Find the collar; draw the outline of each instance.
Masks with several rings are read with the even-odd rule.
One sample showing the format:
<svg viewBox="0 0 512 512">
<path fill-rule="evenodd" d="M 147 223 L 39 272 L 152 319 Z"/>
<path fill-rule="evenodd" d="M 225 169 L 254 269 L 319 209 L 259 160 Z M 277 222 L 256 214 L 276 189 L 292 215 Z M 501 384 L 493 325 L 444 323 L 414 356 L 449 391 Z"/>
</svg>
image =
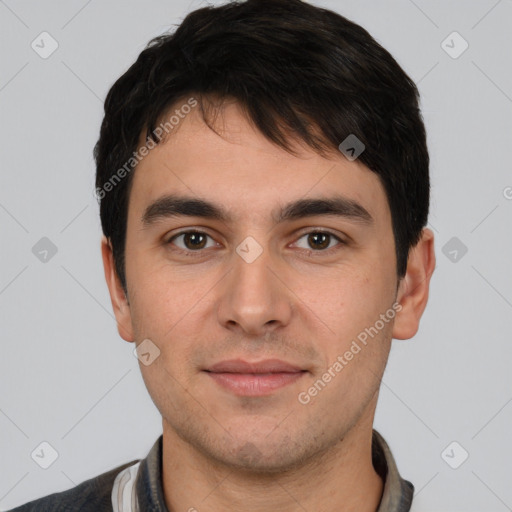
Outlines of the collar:
<svg viewBox="0 0 512 512">
<path fill-rule="evenodd" d="M 409 512 L 410 510 L 414 491 L 414 487 L 411 482 L 403 479 L 400 475 L 394 458 L 388 445 L 382 436 L 375 430 L 373 430 L 372 443 L 372 460 L 375 469 L 384 482 L 383 492 L 377 512 Z"/>
<path fill-rule="evenodd" d="M 372 458 L 375 469 L 384 482 L 383 492 L 379 506 L 376 512 L 410 512 L 414 489 L 413 485 L 408 481 L 401 478 L 397 468 L 396 463 L 389 447 L 384 439 L 377 431 L 373 429 L 372 442 Z M 151 512 L 169 512 L 165 504 L 162 480 L 162 459 L 163 433 L 156 441 L 145 459 L 139 460 L 136 479 L 133 484 L 139 503 L 140 510 Z M 120 473 L 119 477 L 126 476 Z"/>
</svg>

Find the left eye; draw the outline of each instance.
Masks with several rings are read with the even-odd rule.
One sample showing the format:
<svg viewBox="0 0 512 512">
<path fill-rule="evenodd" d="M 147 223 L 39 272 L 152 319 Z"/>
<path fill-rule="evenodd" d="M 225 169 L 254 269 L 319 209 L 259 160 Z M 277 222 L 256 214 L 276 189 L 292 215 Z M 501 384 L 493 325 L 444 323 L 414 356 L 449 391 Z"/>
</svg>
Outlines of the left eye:
<svg viewBox="0 0 512 512">
<path fill-rule="evenodd" d="M 213 240 L 210 236 L 203 232 L 189 231 L 177 235 L 173 237 L 169 240 L 169 243 L 174 242 L 180 249 L 187 250 L 191 250 L 193 251 L 203 249 L 214 246 L 216 244 L 214 243 L 208 247 L 206 244 L 207 237 Z M 175 242 L 180 239 L 182 239 L 183 246 Z"/>
<path fill-rule="evenodd" d="M 307 233 L 300 237 L 299 240 L 305 239 L 308 246 L 304 247 L 299 245 L 299 242 L 295 242 L 298 246 L 308 250 L 313 249 L 324 250 L 328 249 L 332 247 L 331 242 L 338 241 L 339 243 L 343 243 L 339 238 L 332 234 L 327 232 L 315 231 Z"/>
</svg>

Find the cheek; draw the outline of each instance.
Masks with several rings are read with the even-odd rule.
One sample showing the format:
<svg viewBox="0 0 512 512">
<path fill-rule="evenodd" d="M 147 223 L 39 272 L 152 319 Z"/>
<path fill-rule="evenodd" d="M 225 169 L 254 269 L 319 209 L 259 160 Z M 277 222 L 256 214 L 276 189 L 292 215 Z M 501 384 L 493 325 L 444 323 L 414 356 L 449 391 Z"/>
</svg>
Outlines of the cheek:
<svg viewBox="0 0 512 512">
<path fill-rule="evenodd" d="M 380 314 L 385 314 L 392 306 L 394 288 L 390 279 L 383 279 L 383 270 L 376 266 L 371 266 L 364 272 L 360 269 L 351 273 L 340 273 L 338 281 L 331 276 L 331 283 L 336 283 L 326 288 L 325 292 L 320 294 L 312 289 L 314 307 L 310 307 L 324 323 L 329 326 L 330 339 L 320 340 L 331 359 L 345 352 L 350 346 L 353 340 L 365 338 L 364 333 L 368 334 L 368 330 L 375 326 L 376 322 L 380 337 L 385 337 L 392 323 L 389 319 L 383 326 L 380 320 Z"/>
<path fill-rule="evenodd" d="M 152 338 L 164 343 L 179 336 L 183 340 L 183 336 L 192 335 L 188 332 L 190 325 L 194 325 L 195 318 L 202 306 L 200 298 L 203 294 L 200 289 L 191 284 L 185 288 L 176 284 L 168 285 L 162 280 L 156 282 L 149 280 L 138 288 L 132 306 L 132 317 L 135 329 L 142 336 Z"/>
<path fill-rule="evenodd" d="M 150 339 L 160 348 L 160 362 L 173 374 L 181 374 L 182 370 L 189 367 L 188 361 L 199 340 L 204 340 L 205 318 L 213 319 L 215 303 L 208 294 L 218 279 L 211 279 L 206 275 L 202 276 L 177 274 L 169 264 L 154 262 L 150 265 L 140 257 L 140 263 L 135 257 L 132 261 L 132 268 L 137 270 L 131 274 L 133 297 L 130 308 L 133 328 L 136 340 Z"/>
<path fill-rule="evenodd" d="M 183 316 L 184 312 L 191 307 L 189 304 L 195 295 L 196 302 L 199 295 L 199 289 L 197 281 L 192 278 L 188 281 L 188 286 L 175 276 L 170 265 L 162 258 L 151 255 L 151 249 L 145 253 L 142 249 L 131 251 L 126 266 L 126 273 L 132 307 L 132 314 L 136 320 L 143 321 L 145 325 L 157 328 L 161 325 L 162 328 Z"/>
</svg>

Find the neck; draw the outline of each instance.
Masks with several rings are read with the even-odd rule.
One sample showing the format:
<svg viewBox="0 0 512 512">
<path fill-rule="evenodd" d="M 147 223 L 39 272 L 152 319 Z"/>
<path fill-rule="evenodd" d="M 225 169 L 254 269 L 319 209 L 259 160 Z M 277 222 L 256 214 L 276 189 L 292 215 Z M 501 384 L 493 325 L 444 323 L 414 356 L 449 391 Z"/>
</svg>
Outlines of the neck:
<svg viewBox="0 0 512 512">
<path fill-rule="evenodd" d="M 296 468 L 285 472 L 269 474 L 256 473 L 231 467 L 202 453 L 179 437 L 167 422 L 163 421 L 163 488 L 166 504 L 169 511 L 211 512 L 230 511 L 262 512 L 277 508 L 283 512 L 302 512 L 307 509 L 319 512 L 342 512 L 356 510 L 360 512 L 376 512 L 383 492 L 383 481 L 373 468 L 371 447 L 373 414 L 369 420 L 360 422 L 332 447 Z"/>
</svg>

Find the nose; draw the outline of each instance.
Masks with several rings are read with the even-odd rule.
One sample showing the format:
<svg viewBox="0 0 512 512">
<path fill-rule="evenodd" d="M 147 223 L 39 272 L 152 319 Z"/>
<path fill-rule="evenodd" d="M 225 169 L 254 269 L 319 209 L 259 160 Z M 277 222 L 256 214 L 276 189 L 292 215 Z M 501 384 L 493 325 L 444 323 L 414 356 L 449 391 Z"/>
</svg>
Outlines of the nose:
<svg viewBox="0 0 512 512">
<path fill-rule="evenodd" d="M 262 336 L 288 324 L 292 315 L 292 294 L 286 286 L 284 276 L 279 270 L 279 265 L 274 261 L 268 249 L 263 247 L 263 251 L 255 260 L 245 259 L 236 252 L 233 253 L 232 269 L 222 281 L 222 287 L 220 291 L 218 311 L 218 319 L 222 326 L 232 331 L 238 331 L 246 336 Z"/>
</svg>

